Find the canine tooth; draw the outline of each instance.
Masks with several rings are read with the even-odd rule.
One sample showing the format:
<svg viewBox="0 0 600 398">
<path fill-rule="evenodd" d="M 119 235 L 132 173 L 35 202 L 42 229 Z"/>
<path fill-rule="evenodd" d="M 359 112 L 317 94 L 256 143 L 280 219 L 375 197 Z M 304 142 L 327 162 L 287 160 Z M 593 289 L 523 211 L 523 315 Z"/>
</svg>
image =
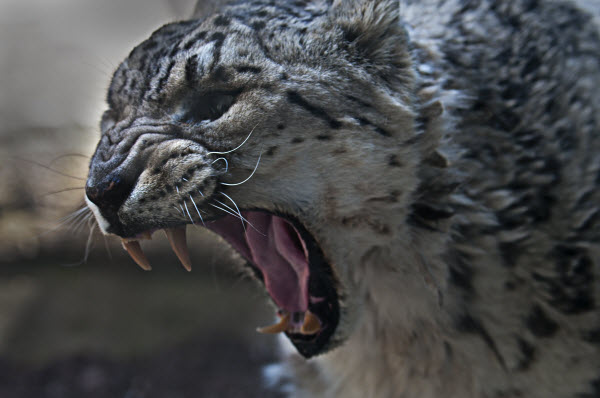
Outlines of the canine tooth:
<svg viewBox="0 0 600 398">
<path fill-rule="evenodd" d="M 264 327 L 258 328 L 257 327 L 257 332 L 265 334 L 275 334 L 286 331 L 288 329 L 290 316 L 289 314 L 286 314 L 281 317 L 280 321 L 276 324 Z"/>
<path fill-rule="evenodd" d="M 144 253 L 143 252 L 139 243 L 137 240 L 130 240 L 122 239 L 122 246 L 128 253 L 135 262 L 144 270 L 148 271 L 152 269 Z"/>
<path fill-rule="evenodd" d="M 142 233 L 141 232 L 140 237 L 141 239 L 150 240 L 152 239 L 151 233 L 148 231 L 146 231 Z"/>
<path fill-rule="evenodd" d="M 184 267 L 188 271 L 192 271 L 191 262 L 188 247 L 186 241 L 186 231 L 185 227 L 179 227 L 175 228 L 168 228 L 164 230 L 172 249 Z"/>
<path fill-rule="evenodd" d="M 306 311 L 305 315 L 304 322 L 301 328 L 301 334 L 314 334 L 318 332 L 321 328 L 321 324 L 317 316 L 316 316 L 309 311 Z"/>
</svg>

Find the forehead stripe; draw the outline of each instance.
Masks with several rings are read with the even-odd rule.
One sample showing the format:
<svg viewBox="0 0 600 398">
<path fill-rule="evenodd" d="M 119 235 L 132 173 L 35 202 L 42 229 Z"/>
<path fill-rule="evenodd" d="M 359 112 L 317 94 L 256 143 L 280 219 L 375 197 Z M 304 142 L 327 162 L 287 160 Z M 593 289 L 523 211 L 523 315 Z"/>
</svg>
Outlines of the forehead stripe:
<svg viewBox="0 0 600 398">
<path fill-rule="evenodd" d="M 215 42 L 213 50 L 213 61 L 210 66 L 209 70 L 213 70 L 220 60 L 222 46 L 226 38 L 226 34 L 219 32 L 215 32 L 211 37 L 211 41 Z"/>
<path fill-rule="evenodd" d="M 189 58 L 186 62 L 185 69 L 185 80 L 188 82 L 192 82 L 194 81 L 196 76 L 196 72 L 198 68 L 198 64 L 197 55 L 193 55 L 193 56 Z"/>
<path fill-rule="evenodd" d="M 206 38 L 207 32 L 205 31 L 200 31 L 192 36 L 191 38 L 184 42 L 183 47 L 186 51 L 191 49 L 198 41 L 203 40 Z"/>
<path fill-rule="evenodd" d="M 322 119 L 328 123 L 330 127 L 334 129 L 338 129 L 341 127 L 342 123 L 331 116 L 323 109 L 314 105 L 310 103 L 299 94 L 295 91 L 288 91 L 287 93 L 288 101 L 293 104 L 297 105 L 303 108 L 314 116 Z"/>
</svg>

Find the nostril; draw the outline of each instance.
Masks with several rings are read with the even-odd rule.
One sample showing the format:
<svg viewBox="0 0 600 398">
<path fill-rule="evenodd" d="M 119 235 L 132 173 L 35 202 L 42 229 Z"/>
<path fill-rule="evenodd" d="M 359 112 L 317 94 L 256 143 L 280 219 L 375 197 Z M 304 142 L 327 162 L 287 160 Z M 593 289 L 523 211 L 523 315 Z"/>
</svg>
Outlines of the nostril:
<svg viewBox="0 0 600 398">
<path fill-rule="evenodd" d="M 133 187 L 133 184 L 129 183 L 120 177 L 114 175 L 102 180 L 96 184 L 91 183 L 89 179 L 85 189 L 87 197 L 102 210 L 116 212 L 118 209 L 128 197 Z"/>
</svg>

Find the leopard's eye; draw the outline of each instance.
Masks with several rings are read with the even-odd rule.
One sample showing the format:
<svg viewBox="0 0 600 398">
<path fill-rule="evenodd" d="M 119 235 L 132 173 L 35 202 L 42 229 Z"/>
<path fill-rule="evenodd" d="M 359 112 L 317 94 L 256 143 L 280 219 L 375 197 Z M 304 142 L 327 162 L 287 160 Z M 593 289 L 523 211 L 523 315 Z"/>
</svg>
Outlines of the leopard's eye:
<svg viewBox="0 0 600 398">
<path fill-rule="evenodd" d="M 226 113 L 233 104 L 239 93 L 237 92 L 215 92 L 211 93 L 195 94 L 186 99 L 182 106 L 182 113 L 179 120 L 189 123 L 199 123 L 205 121 L 213 121 L 218 119 Z"/>
</svg>

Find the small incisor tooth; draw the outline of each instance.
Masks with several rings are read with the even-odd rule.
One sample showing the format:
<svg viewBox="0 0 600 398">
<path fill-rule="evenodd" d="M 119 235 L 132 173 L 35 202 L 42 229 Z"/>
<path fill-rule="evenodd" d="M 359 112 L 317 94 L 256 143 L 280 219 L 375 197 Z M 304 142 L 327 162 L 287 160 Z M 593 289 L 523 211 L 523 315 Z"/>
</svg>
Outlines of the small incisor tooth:
<svg viewBox="0 0 600 398">
<path fill-rule="evenodd" d="M 122 239 L 122 246 L 128 253 L 131 257 L 143 270 L 148 271 L 152 269 L 150 265 L 148 260 L 143 252 L 139 243 L 137 240 L 129 240 Z"/>
<path fill-rule="evenodd" d="M 276 324 L 264 327 L 258 328 L 257 327 L 257 332 L 265 334 L 276 334 L 281 332 L 285 332 L 288 328 L 289 324 L 290 316 L 289 314 L 286 314 L 281 317 L 280 321 Z"/>
<path fill-rule="evenodd" d="M 172 249 L 175 253 L 182 264 L 187 271 L 192 271 L 191 262 L 188 247 L 186 241 L 186 231 L 185 227 L 179 227 L 175 228 L 168 228 L 164 230 L 168 239 Z"/>
<path fill-rule="evenodd" d="M 321 324 L 317 316 L 316 316 L 309 311 L 306 311 L 305 315 L 304 322 L 301 328 L 301 334 L 314 334 L 318 332 L 321 328 Z"/>
</svg>

